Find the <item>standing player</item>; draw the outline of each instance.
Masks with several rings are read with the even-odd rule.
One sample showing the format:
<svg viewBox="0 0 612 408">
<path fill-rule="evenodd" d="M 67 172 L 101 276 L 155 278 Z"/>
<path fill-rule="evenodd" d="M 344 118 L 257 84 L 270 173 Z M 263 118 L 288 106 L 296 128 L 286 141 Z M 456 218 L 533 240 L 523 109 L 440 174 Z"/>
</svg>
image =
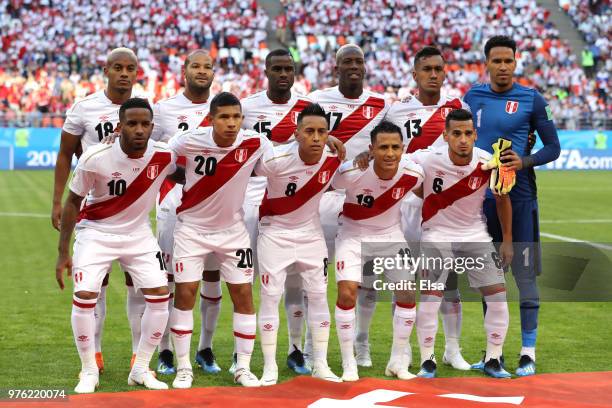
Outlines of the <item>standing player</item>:
<svg viewBox="0 0 612 408">
<path fill-rule="evenodd" d="M 401 128 L 406 142 L 406 153 L 412 153 L 420 149 L 446 144 L 443 137 L 446 117 L 451 110 L 468 107 L 461 100 L 441 93 L 441 89 L 445 80 L 445 62 L 440 51 L 436 47 L 428 46 L 416 52 L 413 62 L 413 78 L 417 85 L 417 94 L 395 103 L 390 108 L 385 118 Z M 450 274 L 440 309 L 442 317 L 446 343 L 443 362 L 461 370 L 469 370 L 471 365 L 462 358 L 459 342 L 461 334 L 462 305 L 456 285 L 456 274 Z M 421 217 L 422 199 L 412 193 L 402 202 L 402 225 L 407 242 L 419 242 L 421 237 Z"/>
<path fill-rule="evenodd" d="M 513 76 L 516 66 L 516 42 L 509 37 L 495 36 L 488 40 L 485 46 L 486 65 L 491 84 L 479 84 L 470 89 L 464 99 L 474 114 L 474 122 L 479 136 L 477 146 L 491 153 L 492 145 L 500 136 L 512 141 L 512 148 L 501 156 L 505 166 L 516 171 L 516 184 L 510 194 L 513 212 L 513 239 L 516 255 L 511 266 L 519 291 L 522 341 L 521 355 L 516 373 L 520 377 L 535 374 L 535 350 L 538 322 L 539 298 L 536 277 L 540 272 L 540 256 L 538 210 L 534 167 L 556 160 L 560 152 L 560 146 L 550 107 L 537 90 L 514 83 Z M 489 230 L 495 242 L 500 242 L 502 237 L 494 198 L 489 192 L 483 206 Z M 528 139 L 535 129 L 545 146 L 532 156 Z M 473 367 L 481 368 L 482 362 Z"/>
<path fill-rule="evenodd" d="M 168 141 L 175 133 L 208 125 L 210 89 L 214 78 L 214 61 L 206 50 L 199 49 L 192 52 L 187 56 L 183 68 L 183 73 L 185 80 L 185 89 L 183 93 L 159 102 L 154 107 L 154 123 L 153 137 L 157 140 Z M 201 326 L 200 340 L 195 359 L 205 372 L 216 373 L 220 371 L 212 351 L 212 338 L 217 324 L 221 303 L 221 287 L 218 268 L 214 266 L 204 276 L 200 294 Z M 166 180 L 160 191 L 157 209 L 157 235 L 159 244 L 167 264 L 172 266 L 172 252 L 174 241 L 174 231 L 176 220 L 176 208 L 181 204 L 182 186 Z M 175 370 L 168 326 L 161 343 L 157 371 L 161 374 L 174 374 Z M 174 287 L 174 275 L 172 269 L 168 271 L 169 286 L 172 294 Z"/>
<path fill-rule="evenodd" d="M 52 213 L 51 217 L 54 228 L 60 229 L 61 200 L 71 168 L 72 155 L 87 151 L 89 147 L 97 144 L 105 137 L 113 134 L 119 121 L 119 107 L 132 96 L 132 89 L 136 79 L 138 67 L 138 59 L 132 50 L 127 48 L 116 48 L 109 53 L 103 71 L 108 80 L 106 88 L 90 95 L 74 104 L 67 114 L 66 120 L 62 129 L 60 147 L 56 164 Z M 134 353 L 138 345 L 140 321 L 145 305 L 145 300 L 133 287 L 130 276 L 126 273 L 126 284 L 128 288 L 127 305 L 127 313 L 132 333 L 132 348 Z M 106 288 L 108 284 L 108 274 L 104 279 L 95 308 L 96 326 L 95 342 L 96 346 L 96 360 L 101 373 L 104 369 L 104 362 L 101 350 L 101 342 L 106 310 Z"/>
<path fill-rule="evenodd" d="M 285 281 L 288 275 L 295 274 L 302 280 L 308 301 L 308 325 L 313 341 L 313 359 L 312 376 L 334 382 L 342 381 L 328 368 L 327 353 L 330 325 L 330 317 L 327 299 L 327 251 L 318 215 L 319 202 L 341 161 L 327 147 L 328 125 L 325 113 L 319 105 L 310 104 L 298 115 L 296 137 L 297 141 L 277 146 L 271 151 L 265 154 L 256 167 L 256 174 L 267 177 L 267 188 L 260 209 L 260 233 L 257 240 L 259 272 L 261 276 L 261 290 L 259 316 L 259 328 L 264 359 L 264 368 L 261 380 L 263 386 L 276 384 L 278 377 L 276 358 L 277 335 L 279 326 L 278 304 L 285 288 Z"/>
<path fill-rule="evenodd" d="M 56 275 L 60 289 L 64 288 L 63 274 L 65 269 L 74 276 L 74 295 L 72 313 L 72 327 L 82 366 L 75 393 L 92 393 L 98 385 L 99 377 L 93 342 L 95 331 L 94 309 L 103 280 L 112 262 L 117 259 L 124 270 L 128 271 L 133 278 L 135 288 L 141 290 L 146 300 L 146 306 L 142 319 L 142 332 L 133 366 L 128 377 L 128 385 L 139 384 L 151 389 L 168 389 L 167 385 L 157 380 L 149 369 L 149 363 L 167 323 L 169 295 L 164 261 L 156 241 L 149 227 L 148 216 L 162 181 L 175 170 L 175 159 L 167 145 L 149 140 L 153 126 L 151 107 L 145 99 L 132 98 L 120 106 L 118 130 L 121 134 L 120 141 L 111 145 L 101 144 L 90 148 L 81 158 L 70 184 L 70 192 L 65 204 L 62 217 Z M 77 229 L 74 250 L 74 263 L 69 254 L 69 242 L 76 223 Z M 81 207 L 84 196 L 88 196 L 85 205 Z"/>
<path fill-rule="evenodd" d="M 181 204 L 177 210 L 173 258 L 175 281 L 175 301 L 171 316 L 170 326 L 177 357 L 177 375 L 173 383 L 174 388 L 190 388 L 193 380 L 193 374 L 189 356 L 190 344 L 193 327 L 193 308 L 198 287 L 207 258 L 215 258 L 220 265 L 220 272 L 227 285 L 234 306 L 233 329 L 237 355 L 237 364 L 233 379 L 244 386 L 254 387 L 260 385 L 259 379 L 250 372 L 250 361 L 256 333 L 256 319 L 252 296 L 253 256 L 249 237 L 243 220 L 242 203 L 249 178 L 257 162 L 265 150 L 271 148 L 270 142 L 261 134 L 240 129 L 243 117 L 240 102 L 234 95 L 223 91 L 211 100 L 208 117 L 212 126 L 188 130 L 173 137 L 170 142 L 170 147 L 177 155 L 186 157 L 186 181 Z"/>
<path fill-rule="evenodd" d="M 366 71 L 363 50 L 354 44 L 348 44 L 341 47 L 336 54 L 336 65 L 334 69 L 338 77 L 338 86 L 316 91 L 308 95 L 313 102 L 320 104 L 327 113 L 330 124 L 330 135 L 336 137 L 346 144 L 347 160 L 353 160 L 357 154 L 368 149 L 371 131 L 384 117 L 389 107 L 383 96 L 363 89 Z M 358 327 L 356 333 L 356 341 L 357 361 L 359 365 L 368 367 L 372 365 L 369 349 L 368 334 L 369 328 L 376 304 L 375 292 L 364 289 L 359 289 Z M 330 257 L 333 258 L 334 250 L 334 242 L 338 226 L 338 215 L 341 210 L 345 195 L 340 191 L 333 191 L 323 195 L 320 208 L 321 219 Z"/>
<path fill-rule="evenodd" d="M 485 373 L 495 378 L 509 378 L 510 374 L 499 364 L 509 320 L 502 266 L 509 264 L 512 258 L 512 211 L 509 196 L 495 196 L 498 206 L 499 217 L 502 221 L 503 241 L 500 248 L 501 260 L 497 254 L 482 218 L 482 205 L 491 172 L 482 168 L 491 158 L 490 154 L 474 146 L 477 136 L 473 126 L 471 112 L 458 108 L 447 115 L 444 138 L 448 145 L 418 151 L 411 157 L 422 166 L 424 173 L 423 185 L 416 193 L 423 196 L 421 250 L 427 265 L 421 269 L 421 278 L 432 285 L 446 282 L 449 270 L 444 268 L 448 259 L 471 259 L 472 268 L 465 265 L 471 287 L 479 289 L 488 306 L 484 324 L 487 336 L 487 345 L 484 368 Z M 434 350 L 438 321 L 438 314 L 443 292 L 435 288 L 431 290 L 422 290 L 417 315 L 417 332 L 421 353 L 421 369 L 417 376 L 431 379 L 436 373 Z"/>
<path fill-rule="evenodd" d="M 266 135 L 273 144 L 283 144 L 292 140 L 296 130 L 298 114 L 310 103 L 309 99 L 291 91 L 294 82 L 295 64 L 289 52 L 283 49 L 277 49 L 268 54 L 265 61 L 265 73 L 268 80 L 268 89 L 255 94 L 242 100 L 244 119 L 241 126 L 245 129 L 250 129 Z M 299 274 L 289 274 L 286 279 L 284 297 L 289 337 L 289 347 L 287 361 L 288 367 L 299 374 L 310 374 L 309 370 L 304 361 L 304 356 L 302 352 L 302 330 L 306 312 L 303 301 L 302 280 Z M 266 186 L 266 177 L 252 177 L 248 185 L 244 207 L 245 213 L 245 221 L 251 237 L 251 241 L 254 249 L 257 239 L 257 225 L 259 217 L 259 208 Z"/>
<path fill-rule="evenodd" d="M 343 370 L 342 381 L 355 381 L 359 379 L 357 365 L 353 350 L 355 317 L 355 308 L 358 286 L 363 282 L 362 259 L 362 242 L 379 242 L 392 246 L 396 243 L 403 243 L 402 248 L 407 247 L 400 225 L 400 207 L 402 199 L 413 189 L 419 186 L 422 180 L 421 167 L 412 162 L 407 156 L 402 158 L 404 147 L 402 142 L 401 129 L 389 122 L 383 121 L 372 130 L 370 152 L 374 158 L 366 171 L 361 171 L 351 161 L 342 165 L 332 181 L 333 189 L 346 189 L 346 198 L 342 210 L 341 223 L 336 241 L 336 278 L 338 286 L 338 295 L 335 313 L 336 327 L 341 351 Z M 393 321 L 393 342 L 391 356 L 384 374 L 402 379 L 409 379 L 414 377 L 408 370 L 408 363 L 405 351 L 416 316 L 414 291 L 406 290 L 395 290 L 396 304 Z M 405 269 L 387 273 L 387 278 L 393 282 L 414 280 L 414 275 Z"/>
</svg>

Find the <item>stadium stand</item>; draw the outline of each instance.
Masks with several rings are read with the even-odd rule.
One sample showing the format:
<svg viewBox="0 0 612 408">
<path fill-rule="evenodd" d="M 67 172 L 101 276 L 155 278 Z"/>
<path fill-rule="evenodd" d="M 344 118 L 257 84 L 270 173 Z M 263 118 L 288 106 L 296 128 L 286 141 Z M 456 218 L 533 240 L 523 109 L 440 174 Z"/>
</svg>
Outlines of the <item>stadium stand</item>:
<svg viewBox="0 0 612 408">
<path fill-rule="evenodd" d="M 482 61 L 482 44 L 493 34 L 510 34 L 519 42 L 519 61 L 517 72 L 520 83 L 538 88 L 550 103 L 560 128 L 610 127 L 609 73 L 612 67 L 608 52 L 612 33 L 609 29 L 610 11 L 608 5 L 592 9 L 577 0 L 558 0 L 587 39 L 596 39 L 593 43 L 597 72 L 585 71 L 548 18 L 548 11 L 531 0 L 492 2 L 488 0 L 463 0 L 452 4 L 442 0 L 419 2 L 415 0 L 330 1 L 322 2 L 309 0 L 281 1 L 284 11 L 273 22 L 256 0 L 169 1 L 165 0 L 113 0 L 101 4 L 90 1 L 0 0 L 0 28 L 2 52 L 0 56 L 0 126 L 61 126 L 65 110 L 77 99 L 103 87 L 101 68 L 109 44 L 127 46 L 137 50 L 142 67 L 136 91 L 157 100 L 173 95 L 181 89 L 180 68 L 186 51 L 200 47 L 209 48 L 217 61 L 216 80 L 212 92 L 231 91 L 242 97 L 265 87 L 262 62 L 268 50 L 266 28 L 270 21 L 278 39 L 288 44 L 303 65 L 296 81 L 296 89 L 303 93 L 333 84 L 333 51 L 348 41 L 361 45 L 366 53 L 370 87 L 394 100 L 407 96 L 414 88 L 411 78 L 411 60 L 416 50 L 424 45 L 435 44 L 441 47 L 448 62 L 447 91 L 461 96 L 473 82 L 485 80 L 486 75 Z M 286 26 L 290 32 L 277 29 Z"/>
<path fill-rule="evenodd" d="M 205 2 L 185 0 L 174 1 L 160 0 L 113 0 L 106 2 L 63 0 L 50 2 L 46 1 L 0 0 L 0 27 L 2 51 L 0 55 L 0 125 L 57 126 L 66 110 L 75 100 L 103 87 L 101 70 L 106 54 L 112 46 L 126 46 L 135 50 L 141 62 L 137 92 L 146 94 L 155 100 L 174 95 L 180 87 L 180 70 L 186 51 L 197 48 L 209 48 L 217 61 L 215 92 L 226 90 L 242 96 L 253 93 L 262 87 L 261 57 L 267 53 L 265 28 L 268 23 L 268 17 L 256 1 L 209 0 Z"/>
</svg>

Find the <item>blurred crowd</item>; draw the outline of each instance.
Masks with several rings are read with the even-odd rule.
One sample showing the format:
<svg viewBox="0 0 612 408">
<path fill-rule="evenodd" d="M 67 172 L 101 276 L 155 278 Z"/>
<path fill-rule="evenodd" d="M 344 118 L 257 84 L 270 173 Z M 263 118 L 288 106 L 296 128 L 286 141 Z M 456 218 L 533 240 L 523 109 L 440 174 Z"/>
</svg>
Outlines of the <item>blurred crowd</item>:
<svg viewBox="0 0 612 408">
<path fill-rule="evenodd" d="M 442 49 L 448 65 L 446 92 L 462 95 L 473 82 L 486 80 L 482 49 L 487 37 L 498 34 L 511 35 L 519 45 L 517 74 L 519 83 L 538 88 L 548 100 L 561 126 L 574 128 L 606 119 L 612 108 L 609 95 L 611 62 L 609 56 L 610 33 L 609 6 L 589 7 L 590 2 L 575 0 L 559 0 L 589 44 L 597 48 L 592 69 L 575 56 L 548 19 L 548 12 L 531 0 L 496 1 L 490 0 L 429 1 L 405 0 L 370 0 L 282 1 L 285 10 L 272 22 L 256 0 L 111 0 L 101 3 L 90 0 L 0 0 L 0 124 L 51 126 L 61 123 L 63 113 L 75 100 L 103 87 L 105 82 L 100 69 L 111 46 L 127 46 L 137 51 L 141 64 L 137 89 L 157 100 L 173 95 L 181 90 L 180 69 L 187 51 L 197 48 L 209 48 L 218 63 L 213 91 L 228 90 L 242 97 L 264 88 L 263 61 L 268 51 L 266 27 L 270 21 L 279 40 L 287 44 L 302 66 L 294 88 L 303 93 L 333 84 L 334 51 L 343 44 L 351 42 L 361 45 L 365 52 L 369 87 L 395 101 L 415 91 L 411 73 L 413 55 L 421 46 L 435 44 Z"/>
</svg>

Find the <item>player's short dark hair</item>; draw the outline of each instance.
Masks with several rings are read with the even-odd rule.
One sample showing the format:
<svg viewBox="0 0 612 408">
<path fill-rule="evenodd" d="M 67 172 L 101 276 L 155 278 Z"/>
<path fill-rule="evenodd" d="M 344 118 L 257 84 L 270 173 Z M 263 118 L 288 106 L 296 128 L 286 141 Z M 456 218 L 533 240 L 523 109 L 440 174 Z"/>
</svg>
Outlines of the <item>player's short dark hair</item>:
<svg viewBox="0 0 612 408">
<path fill-rule="evenodd" d="M 149 110 L 151 114 L 151 119 L 153 116 L 153 110 L 150 104 L 147 100 L 143 98 L 139 98 L 135 97 L 129 99 L 120 106 L 119 113 L 119 118 L 121 122 L 125 116 L 125 112 L 129 109 L 136 108 L 140 108 Z"/>
<path fill-rule="evenodd" d="M 323 108 L 319 104 L 315 103 L 310 103 L 299 113 L 296 124 L 299 126 L 303 122 L 304 117 L 309 116 L 318 116 L 324 118 L 328 127 L 329 127 L 329 121 Z"/>
<path fill-rule="evenodd" d="M 239 99 L 236 96 L 229 92 L 222 92 L 218 94 L 211 100 L 209 109 L 210 115 L 214 116 L 216 113 L 219 107 L 230 106 L 239 106 L 241 109 L 241 104 Z"/>
<path fill-rule="evenodd" d="M 371 139 L 371 143 L 374 144 L 379 133 L 397 133 L 399 136 L 401 141 L 403 141 L 401 130 L 398 126 L 389 121 L 383 120 L 376 126 L 372 130 L 370 134 Z"/>
<path fill-rule="evenodd" d="M 445 128 L 448 129 L 450 124 L 450 121 L 471 121 L 473 120 L 473 116 L 471 112 L 465 109 L 455 109 L 448 113 L 445 120 Z"/>
<path fill-rule="evenodd" d="M 275 57 L 283 57 L 288 56 L 293 59 L 292 56 L 288 50 L 281 48 L 272 51 L 268 53 L 265 59 L 265 68 L 269 67 L 272 58 Z"/>
<path fill-rule="evenodd" d="M 418 61 L 425 58 L 433 56 L 439 56 L 444 60 L 442 53 L 437 47 L 433 46 L 426 46 L 417 51 L 417 52 L 414 57 L 413 62 L 413 67 L 415 67 Z"/>
<path fill-rule="evenodd" d="M 486 42 L 484 50 L 485 58 L 488 59 L 491 49 L 498 47 L 504 47 L 512 49 L 514 55 L 516 51 L 517 46 L 515 41 L 511 38 L 507 36 L 502 35 L 498 35 L 492 37 Z"/>
</svg>

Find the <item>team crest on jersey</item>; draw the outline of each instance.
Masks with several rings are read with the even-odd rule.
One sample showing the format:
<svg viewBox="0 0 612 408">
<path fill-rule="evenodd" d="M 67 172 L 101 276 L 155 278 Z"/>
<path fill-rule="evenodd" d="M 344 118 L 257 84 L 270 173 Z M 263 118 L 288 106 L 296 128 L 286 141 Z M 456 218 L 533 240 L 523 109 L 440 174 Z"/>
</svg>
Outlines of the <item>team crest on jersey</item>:
<svg viewBox="0 0 612 408">
<path fill-rule="evenodd" d="M 477 190 L 482 184 L 482 177 L 470 177 L 470 178 L 468 181 L 468 186 L 473 190 Z"/>
<path fill-rule="evenodd" d="M 372 119 L 374 115 L 374 111 L 373 107 L 369 106 L 363 106 L 362 109 L 363 116 L 367 119 Z"/>
<path fill-rule="evenodd" d="M 321 184 L 325 184 L 329 181 L 331 172 L 328 170 L 327 170 L 320 173 L 319 172 L 318 178 L 318 182 Z"/>
<path fill-rule="evenodd" d="M 506 104 L 505 109 L 506 113 L 511 114 L 515 113 L 518 109 L 519 103 L 518 101 L 507 101 Z"/>
<path fill-rule="evenodd" d="M 446 118 L 448 115 L 453 109 L 452 107 L 442 107 L 440 111 L 440 112 L 442 119 L 446 119 Z"/>
<path fill-rule="evenodd" d="M 240 163 L 242 163 L 247 160 L 248 150 L 246 149 L 237 149 L 235 152 L 235 160 Z"/>
<path fill-rule="evenodd" d="M 293 111 L 291 113 L 291 119 L 293 124 L 297 125 L 297 120 L 300 113 L 301 112 Z"/>
<path fill-rule="evenodd" d="M 147 177 L 152 180 L 153 180 L 158 177 L 159 171 L 159 165 L 155 164 L 156 165 L 151 165 L 147 167 Z"/>
<path fill-rule="evenodd" d="M 407 190 L 403 187 L 397 187 L 399 188 L 394 188 L 392 191 L 392 198 L 396 200 L 398 200 L 404 196 L 405 194 L 405 190 Z"/>
</svg>

